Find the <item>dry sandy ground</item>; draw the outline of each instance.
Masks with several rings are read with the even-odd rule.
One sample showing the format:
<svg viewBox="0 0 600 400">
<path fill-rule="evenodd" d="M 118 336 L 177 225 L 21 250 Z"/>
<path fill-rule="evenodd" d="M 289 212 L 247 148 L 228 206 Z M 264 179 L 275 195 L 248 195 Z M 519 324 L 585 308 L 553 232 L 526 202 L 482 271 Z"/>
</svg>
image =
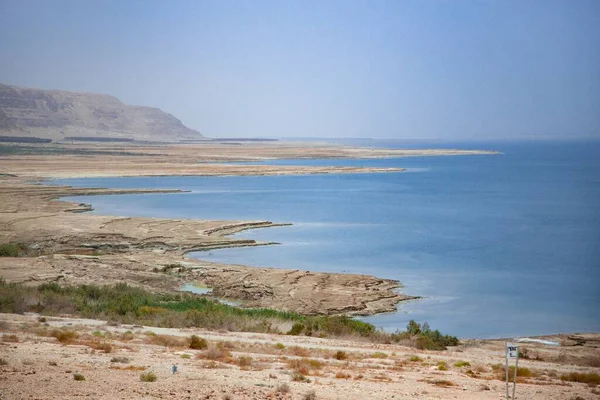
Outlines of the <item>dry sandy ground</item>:
<svg viewBox="0 0 600 400">
<path fill-rule="evenodd" d="M 305 399 L 307 394 L 314 391 L 317 399 L 457 399 L 480 400 L 504 398 L 505 387 L 502 370 L 494 372 L 493 366 L 503 362 L 503 341 L 471 341 L 446 351 L 422 351 L 397 345 L 371 344 L 360 341 L 246 333 L 208 332 L 197 329 L 174 329 L 133 326 L 110 326 L 102 321 L 62 318 L 49 318 L 40 324 L 36 315 L 0 314 L 0 384 L 0 399 L 67 399 L 84 397 L 101 399 L 164 398 L 203 399 Z M 563 343 L 559 348 L 533 344 L 525 345 L 531 356 L 538 356 L 545 361 L 521 360 L 519 365 L 532 370 L 534 377 L 519 379 L 516 398 L 533 400 L 562 399 L 599 399 L 600 390 L 582 383 L 563 382 L 559 376 L 574 371 L 599 373 L 600 369 L 576 364 L 597 363 L 600 358 L 599 335 L 579 335 L 579 347 L 565 336 L 550 338 Z M 79 336 L 71 342 L 62 345 L 52 334 L 53 329 L 74 330 Z M 210 347 L 206 350 L 193 350 L 188 347 L 188 339 L 193 333 L 205 339 Z M 153 371 L 157 377 L 157 382 L 141 382 L 140 374 Z M 335 359 L 337 351 L 343 351 L 347 359 Z M 75 381 L 74 373 L 82 374 L 86 381 Z M 178 373 L 171 374 L 172 364 L 178 364 Z M 448 370 L 439 369 L 444 362 Z M 471 364 L 461 366 L 460 361 Z"/>
</svg>

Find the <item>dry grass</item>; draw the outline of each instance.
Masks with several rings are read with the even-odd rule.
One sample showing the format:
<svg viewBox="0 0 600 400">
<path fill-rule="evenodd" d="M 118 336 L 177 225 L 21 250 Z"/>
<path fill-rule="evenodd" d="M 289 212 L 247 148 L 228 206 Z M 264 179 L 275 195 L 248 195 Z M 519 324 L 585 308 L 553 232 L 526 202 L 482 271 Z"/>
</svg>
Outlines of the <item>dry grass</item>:
<svg viewBox="0 0 600 400">
<path fill-rule="evenodd" d="M 438 370 L 443 371 L 447 371 L 448 369 L 446 361 L 439 361 L 437 365 L 438 365 Z"/>
<path fill-rule="evenodd" d="M 129 363 L 130 361 L 131 360 L 127 357 L 121 356 L 116 356 L 118 357 L 114 357 L 109 360 L 113 363 Z"/>
<path fill-rule="evenodd" d="M 420 382 L 424 382 L 440 387 L 452 387 L 457 385 L 451 381 L 447 380 L 437 379 L 426 379 L 424 380 L 420 380 Z"/>
<path fill-rule="evenodd" d="M 303 374 L 299 371 L 296 371 L 292 373 L 291 378 L 292 376 L 292 381 L 297 382 L 299 382 L 310 383 L 310 379 L 309 379 Z"/>
<path fill-rule="evenodd" d="M 20 341 L 17 335 L 13 334 L 7 335 L 6 334 L 2 336 L 2 341 L 5 342 L 17 343 Z"/>
<path fill-rule="evenodd" d="M 148 367 L 131 365 L 132 366 L 119 367 L 121 366 L 110 366 L 109 369 L 117 370 L 130 371 L 143 371 L 147 369 L 147 368 Z"/>
<path fill-rule="evenodd" d="M 349 374 L 341 371 L 338 371 L 335 376 L 338 379 L 350 379 L 353 377 Z"/>
<path fill-rule="evenodd" d="M 111 353 L 113 349 L 112 345 L 111 344 L 107 342 L 93 341 L 84 341 L 86 342 L 81 342 L 81 344 L 86 345 L 91 348 L 95 350 L 104 352 L 105 353 Z"/>
<path fill-rule="evenodd" d="M 370 358 L 382 359 L 386 359 L 388 357 L 386 353 L 380 352 L 375 352 L 370 355 Z"/>
<path fill-rule="evenodd" d="M 569 382 L 587 383 L 587 384 L 595 386 L 600 384 L 600 375 L 592 372 L 588 373 L 571 372 L 571 373 L 561 375 L 561 380 Z"/>
<path fill-rule="evenodd" d="M 300 347 L 296 346 L 292 346 L 294 347 L 289 348 L 290 351 L 293 355 L 301 357 L 307 357 L 311 356 L 311 351 L 305 348 Z"/>
<path fill-rule="evenodd" d="M 477 363 L 472 366 L 472 370 L 476 373 L 487 373 L 489 370 L 490 369 L 486 366 L 482 364 Z"/>
<path fill-rule="evenodd" d="M 305 358 L 299 359 L 293 359 L 287 361 L 288 366 L 297 372 L 303 375 L 309 375 L 311 370 L 318 370 L 323 368 L 324 364 L 317 360 Z"/>
<path fill-rule="evenodd" d="M 165 335 L 152 335 L 147 338 L 148 343 L 162 346 L 171 348 L 184 347 L 188 346 L 186 339 L 173 336 Z"/>
<path fill-rule="evenodd" d="M 278 385 L 275 391 L 276 391 L 276 393 L 286 394 L 290 393 L 290 388 L 288 384 L 287 383 L 283 383 L 279 385 Z"/>
<path fill-rule="evenodd" d="M 311 390 L 303 395 L 302 399 L 305 400 L 315 400 L 317 399 L 316 392 L 313 390 Z"/>
<path fill-rule="evenodd" d="M 253 362 L 253 361 L 252 357 L 248 356 L 241 356 L 237 358 L 236 363 L 236 364 L 242 368 L 247 368 L 251 366 Z"/>
<path fill-rule="evenodd" d="M 214 361 L 228 361 L 231 357 L 231 353 L 226 349 L 221 346 L 217 346 L 211 343 L 207 349 L 200 353 L 196 355 L 196 358 L 201 359 L 206 359 Z"/>
<path fill-rule="evenodd" d="M 412 356 L 408 359 L 408 360 L 412 362 L 423 362 L 423 359 L 421 357 L 414 355 Z"/>
<path fill-rule="evenodd" d="M 73 342 L 78 336 L 77 332 L 71 330 L 63 329 L 55 329 L 50 332 L 50 336 L 55 337 L 60 343 L 65 344 L 69 344 Z"/>
</svg>

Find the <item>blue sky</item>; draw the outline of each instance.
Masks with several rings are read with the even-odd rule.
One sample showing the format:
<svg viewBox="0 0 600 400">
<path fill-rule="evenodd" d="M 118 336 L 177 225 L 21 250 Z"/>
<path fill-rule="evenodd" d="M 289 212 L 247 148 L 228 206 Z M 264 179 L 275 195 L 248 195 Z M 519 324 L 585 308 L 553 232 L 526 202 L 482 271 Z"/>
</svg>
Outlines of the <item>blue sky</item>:
<svg viewBox="0 0 600 400">
<path fill-rule="evenodd" d="M 22 86 L 113 94 L 126 103 L 160 107 L 208 136 L 345 137 L 432 139 L 483 139 L 600 136 L 600 0 L 528 1 L 482 0 L 348 1 L 184 1 L 0 0 L 0 82 Z"/>
</svg>

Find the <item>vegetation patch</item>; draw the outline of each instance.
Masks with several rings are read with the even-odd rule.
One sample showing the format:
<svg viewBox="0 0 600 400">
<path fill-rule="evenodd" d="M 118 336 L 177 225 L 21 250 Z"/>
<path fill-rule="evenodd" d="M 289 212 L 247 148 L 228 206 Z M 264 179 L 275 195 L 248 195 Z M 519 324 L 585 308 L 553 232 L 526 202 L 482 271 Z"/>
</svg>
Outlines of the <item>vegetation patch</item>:
<svg viewBox="0 0 600 400">
<path fill-rule="evenodd" d="M 157 377 L 155 373 L 151 372 L 147 372 L 140 375 L 140 380 L 143 382 L 155 382 L 157 379 Z"/>
<path fill-rule="evenodd" d="M 464 361 L 459 361 L 455 363 L 454 362 L 454 366 L 460 368 L 465 367 L 469 367 L 471 366 L 470 362 Z"/>
<path fill-rule="evenodd" d="M 91 285 L 61 286 L 56 283 L 48 283 L 33 287 L 7 282 L 0 278 L 0 312 L 21 314 L 27 312 L 35 312 L 45 315 L 73 314 L 81 317 L 105 320 L 115 324 L 131 324 L 175 328 L 201 327 L 212 330 L 220 330 L 271 333 L 282 333 L 275 327 L 292 322 L 292 328 L 287 334 L 326 337 L 332 336 L 336 337 L 358 336 L 374 342 L 397 342 L 410 338 L 416 338 L 414 341 L 418 347 L 437 350 L 459 343 L 455 337 L 440 334 L 439 331 L 431 331 L 427 323 L 420 325 L 412 320 L 409 324 L 406 332 L 387 333 L 376 330 L 373 325 L 345 316 L 307 316 L 296 313 L 263 308 L 247 309 L 232 306 L 189 293 L 154 293 L 122 283 L 104 286 Z M 162 344 L 168 347 L 190 345 L 185 343 L 181 344 L 157 336 L 155 344 Z M 133 333 L 122 335 L 121 340 L 132 339 Z M 202 346 L 202 339 L 193 343 Z M 101 337 L 102 332 L 97 332 L 96 336 Z M 280 350 L 282 345 L 276 344 Z"/>
<path fill-rule="evenodd" d="M 448 380 L 428 379 L 426 380 L 420 380 L 420 382 L 424 382 L 440 387 L 449 387 L 456 386 L 456 384 Z"/>
<path fill-rule="evenodd" d="M 26 256 L 30 254 L 29 248 L 25 245 L 21 243 L 4 243 L 0 245 L 0 257 L 21 257 Z"/>
<path fill-rule="evenodd" d="M 67 344 L 72 343 L 78 336 L 78 334 L 74 331 L 66 329 L 56 329 L 50 332 L 50 336 L 55 337 L 60 343 Z"/>
<path fill-rule="evenodd" d="M 77 373 L 76 373 L 72 376 L 74 376 L 74 380 L 79 381 L 86 381 L 86 379 L 84 375 Z"/>
<path fill-rule="evenodd" d="M 592 372 L 588 373 L 572 372 L 570 373 L 561 375 L 561 380 L 571 382 L 586 383 L 592 385 L 600 385 L 600 375 Z"/>
<path fill-rule="evenodd" d="M 190 340 L 189 348 L 192 349 L 199 350 L 205 349 L 209 346 L 206 340 L 197 336 L 198 335 L 192 335 L 190 339 Z"/>
</svg>

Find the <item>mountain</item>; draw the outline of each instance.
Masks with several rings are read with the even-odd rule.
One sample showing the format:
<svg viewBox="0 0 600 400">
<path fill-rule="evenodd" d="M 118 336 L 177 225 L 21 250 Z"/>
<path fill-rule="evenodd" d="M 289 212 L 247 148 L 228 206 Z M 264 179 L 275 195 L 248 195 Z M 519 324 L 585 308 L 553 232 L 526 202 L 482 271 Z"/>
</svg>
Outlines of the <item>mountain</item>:
<svg viewBox="0 0 600 400">
<path fill-rule="evenodd" d="M 115 97 L 103 94 L 83 93 L 25 88 L 0 84 L 0 136 L 34 137 L 57 140 L 67 140 L 71 137 L 88 138 L 108 138 L 146 141 L 175 142 L 183 140 L 196 140 L 204 138 L 199 132 L 187 127 L 175 117 L 157 108 L 127 105 Z"/>
</svg>

